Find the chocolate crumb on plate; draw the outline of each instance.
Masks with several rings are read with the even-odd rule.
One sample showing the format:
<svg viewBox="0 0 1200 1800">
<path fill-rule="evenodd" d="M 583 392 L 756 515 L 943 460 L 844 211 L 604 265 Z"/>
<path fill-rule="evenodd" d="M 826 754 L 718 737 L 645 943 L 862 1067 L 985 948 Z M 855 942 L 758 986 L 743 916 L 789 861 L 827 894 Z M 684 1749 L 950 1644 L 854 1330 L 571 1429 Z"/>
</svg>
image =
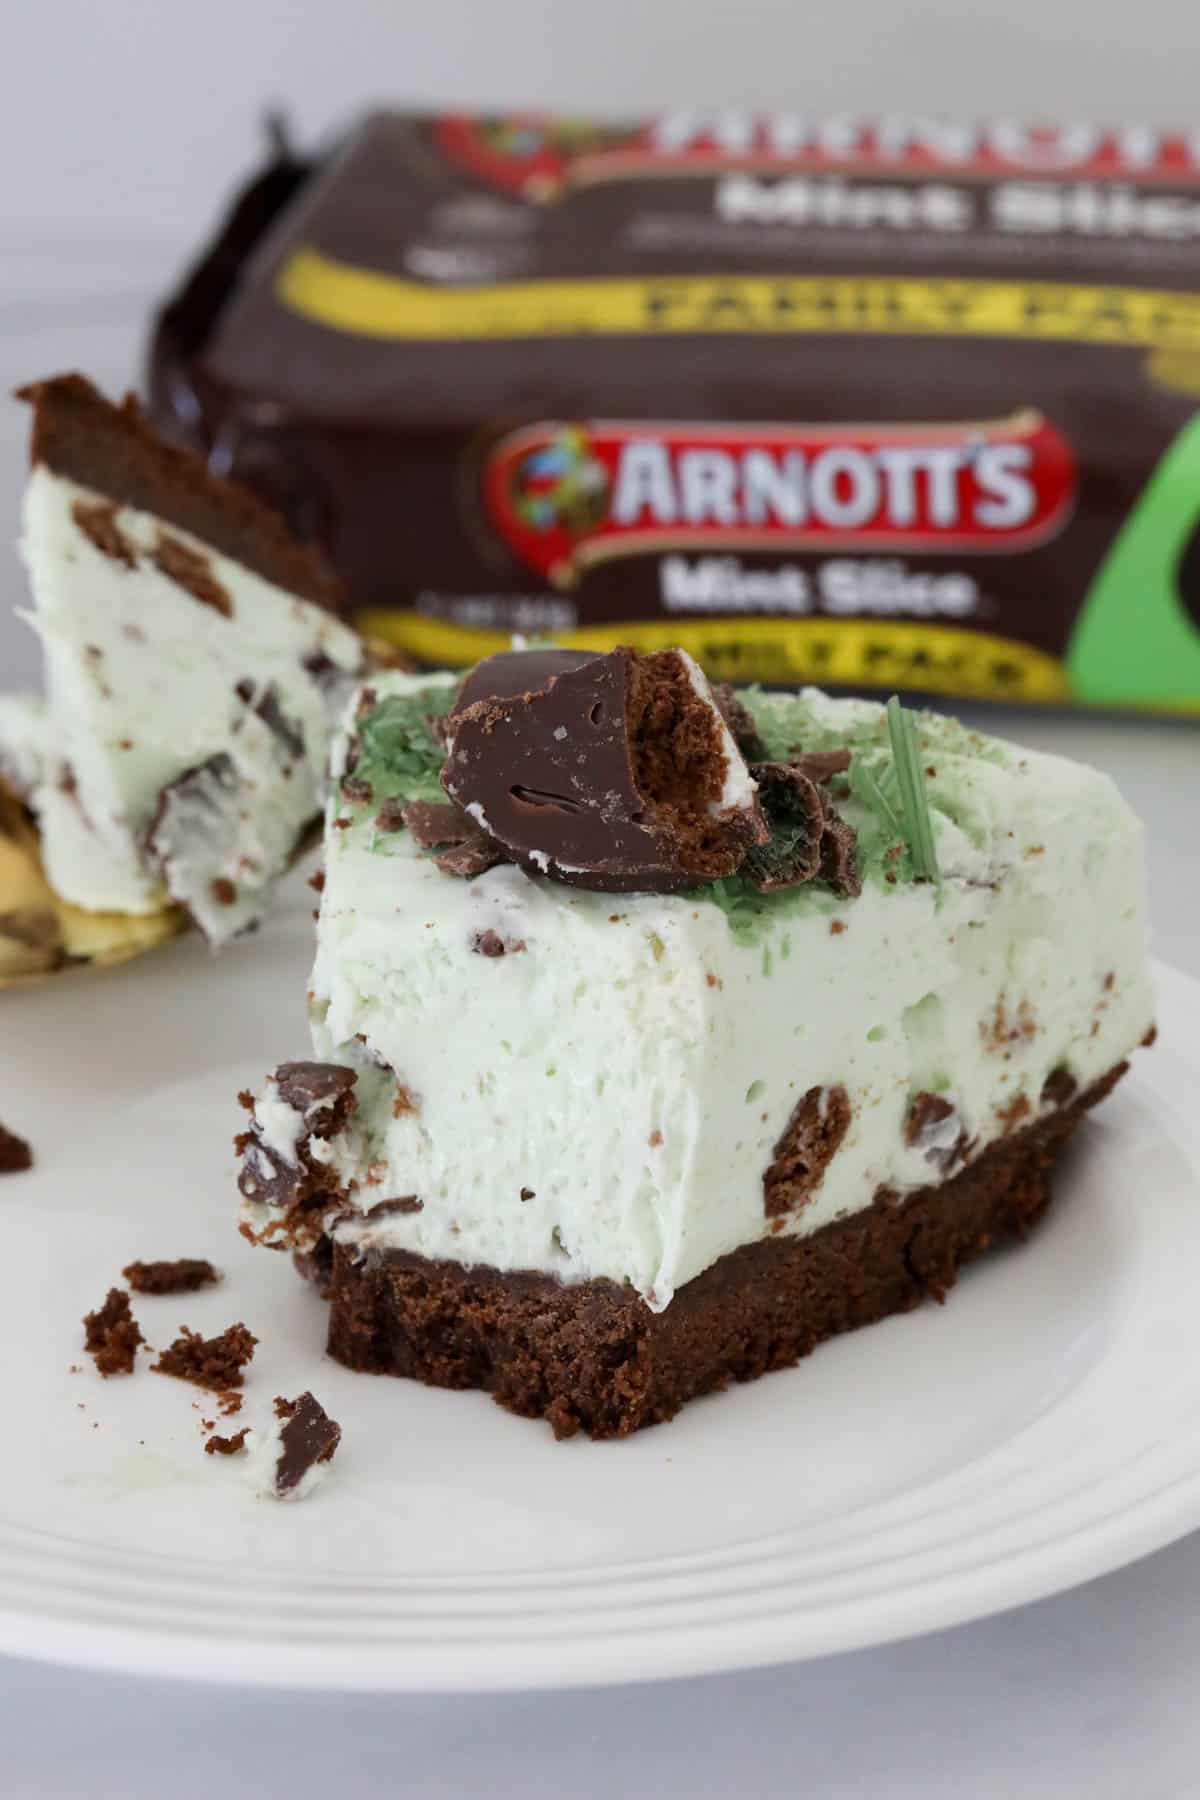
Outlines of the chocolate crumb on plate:
<svg viewBox="0 0 1200 1800">
<path fill-rule="evenodd" d="M 114 1286 L 109 1291 L 102 1306 L 84 1317 L 84 1347 L 92 1355 L 99 1373 L 106 1378 L 111 1375 L 132 1373 L 134 1367 L 137 1347 L 145 1341 L 138 1325 L 132 1314 L 128 1293 Z"/>
<path fill-rule="evenodd" d="M 33 1166 L 33 1156 L 31 1146 L 19 1136 L 0 1125 L 0 1174 L 23 1172 Z"/>
<path fill-rule="evenodd" d="M 205 1453 L 210 1455 L 233 1456 L 244 1450 L 249 1428 L 243 1428 L 231 1437 L 215 1434 L 207 1439 L 204 1446 Z"/>
<path fill-rule="evenodd" d="M 219 1272 L 207 1259 L 180 1258 L 172 1260 L 134 1261 L 121 1272 L 134 1292 L 155 1295 L 165 1295 L 194 1291 L 222 1280 Z"/>
<path fill-rule="evenodd" d="M 212 1339 L 205 1339 L 198 1333 L 182 1325 L 180 1334 L 152 1366 L 152 1371 L 175 1377 L 224 1395 L 225 1390 L 240 1388 L 243 1380 L 242 1368 L 251 1360 L 258 1340 L 240 1321 Z"/>
</svg>

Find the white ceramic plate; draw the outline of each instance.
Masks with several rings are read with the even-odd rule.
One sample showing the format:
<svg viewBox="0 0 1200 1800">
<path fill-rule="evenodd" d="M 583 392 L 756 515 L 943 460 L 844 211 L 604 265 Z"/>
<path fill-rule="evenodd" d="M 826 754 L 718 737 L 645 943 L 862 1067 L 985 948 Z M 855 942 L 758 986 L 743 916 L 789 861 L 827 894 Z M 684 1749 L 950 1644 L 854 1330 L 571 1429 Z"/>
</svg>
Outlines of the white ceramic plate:
<svg viewBox="0 0 1200 1800">
<path fill-rule="evenodd" d="M 151 1674 L 358 1688 L 490 1688 L 625 1680 L 722 1670 L 864 1646 L 1014 1606 L 1118 1566 L 1200 1525 L 1200 1125 L 1200 983 L 1161 971 L 1161 1041 L 1085 1131 L 1061 1177 L 1055 1209 L 1027 1247 L 990 1256 L 965 1276 L 950 1300 L 826 1345 L 798 1368 L 691 1406 L 674 1422 L 620 1443 L 554 1442 L 545 1426 L 507 1416 L 484 1397 L 353 1375 L 322 1358 L 323 1306 L 280 1257 L 248 1249 L 234 1233 L 231 1137 L 239 1122 L 235 1091 L 305 1044 L 301 994 L 309 950 L 306 897 L 297 883 L 288 908 L 255 943 L 214 962 L 198 942 L 183 942 L 127 968 L 0 996 L 0 1117 L 34 1141 L 36 1171 L 0 1181 L 4 1253 L 0 1514 L 0 1651 Z M 243 1318 L 260 1337 L 240 1423 L 267 1418 L 272 1396 L 311 1387 L 345 1428 L 332 1479 L 308 1503 L 281 1507 L 246 1491 L 239 1461 L 205 1457 L 197 1391 L 147 1372 L 103 1383 L 80 1352 L 80 1320 L 131 1258 L 207 1254 L 227 1272 L 223 1286 L 199 1295 L 136 1302 L 149 1341 L 161 1347 L 183 1321 L 208 1333 Z"/>
</svg>

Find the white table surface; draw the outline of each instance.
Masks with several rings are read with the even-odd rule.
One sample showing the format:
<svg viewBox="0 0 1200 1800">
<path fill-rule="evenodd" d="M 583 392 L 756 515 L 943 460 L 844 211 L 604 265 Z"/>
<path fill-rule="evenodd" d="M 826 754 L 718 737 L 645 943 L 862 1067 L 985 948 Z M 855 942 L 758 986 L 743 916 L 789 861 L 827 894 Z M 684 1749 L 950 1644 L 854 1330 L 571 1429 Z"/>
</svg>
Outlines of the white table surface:
<svg viewBox="0 0 1200 1800">
<path fill-rule="evenodd" d="M 0 1793 L 15 1800 L 191 1800 L 217 1793 L 221 1799 L 361 1800 L 383 1794 L 567 1800 L 652 1795 L 658 1800 L 739 1793 L 752 1800 L 881 1796 L 888 1800 L 1012 1800 L 1196 1800 L 1200 1781 L 1200 1534 L 1066 1596 L 909 1644 L 753 1674 L 554 1695 L 396 1699 L 240 1691 L 72 1672 L 0 1658 Z M 1200 726 L 990 712 L 988 726 L 1109 769 L 1147 822 L 1155 948 L 1164 959 L 1200 974 Z M 63 366 L 81 366 L 112 391 L 134 377 L 145 308 L 173 265 L 172 253 L 138 238 L 89 252 L 87 281 L 54 243 L 41 237 L 23 245 L 21 285 L 0 288 L 0 391 Z M 7 543 L 0 541 L 0 688 L 34 681 L 37 656 L 8 609 L 21 601 L 21 574 Z M 25 433 L 23 409 L 0 404 L 0 534 L 15 532 Z"/>
</svg>

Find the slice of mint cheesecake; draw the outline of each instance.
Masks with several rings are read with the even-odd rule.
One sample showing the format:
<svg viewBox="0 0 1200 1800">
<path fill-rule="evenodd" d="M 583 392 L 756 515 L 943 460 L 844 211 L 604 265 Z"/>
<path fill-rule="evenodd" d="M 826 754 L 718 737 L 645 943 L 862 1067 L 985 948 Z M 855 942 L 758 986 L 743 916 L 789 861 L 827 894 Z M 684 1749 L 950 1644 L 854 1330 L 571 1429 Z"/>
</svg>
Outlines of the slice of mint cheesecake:
<svg viewBox="0 0 1200 1800">
<path fill-rule="evenodd" d="M 24 499 L 21 548 L 34 602 L 26 617 L 42 641 L 46 697 L 14 696 L 0 702 L 0 770 L 36 816 L 46 877 L 59 899 L 96 914 L 151 915 L 176 902 L 217 946 L 256 923 L 304 830 L 320 813 L 332 698 L 339 702 L 364 668 L 363 643 L 333 611 L 338 595 L 312 553 L 294 542 L 281 521 L 250 494 L 213 476 L 200 458 L 160 441 L 131 399 L 114 407 L 79 375 L 38 382 L 21 391 L 33 410 L 31 468 Z"/>
<path fill-rule="evenodd" d="M 243 1230 L 254 1242 L 291 1250 L 331 1297 L 330 1351 L 352 1367 L 489 1390 L 511 1409 L 604 1437 L 670 1417 L 688 1398 L 792 1362 L 825 1337 L 945 1293 L 962 1261 L 1030 1225 L 1047 1204 L 1054 1154 L 1152 1031 L 1140 826 L 1108 778 L 966 729 L 951 719 L 855 700 L 710 688 L 684 653 L 532 651 L 491 658 L 465 677 L 381 675 L 354 698 L 337 739 L 310 1010 L 313 1060 L 283 1064 L 263 1085 L 239 1142 Z"/>
</svg>

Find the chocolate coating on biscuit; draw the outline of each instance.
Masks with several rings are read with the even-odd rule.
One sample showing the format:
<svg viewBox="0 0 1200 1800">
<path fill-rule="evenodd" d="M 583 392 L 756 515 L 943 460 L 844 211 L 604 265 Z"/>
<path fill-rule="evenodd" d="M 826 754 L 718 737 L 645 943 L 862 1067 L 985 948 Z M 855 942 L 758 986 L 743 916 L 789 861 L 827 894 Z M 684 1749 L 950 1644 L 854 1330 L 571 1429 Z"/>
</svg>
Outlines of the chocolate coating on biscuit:
<svg viewBox="0 0 1200 1800">
<path fill-rule="evenodd" d="M 447 792 L 487 835 L 527 868 L 571 884 L 604 891 L 668 892 L 730 874 L 739 866 L 749 845 L 765 841 L 767 830 L 743 761 L 694 665 L 677 650 L 642 656 L 621 647 L 608 654 L 549 650 L 504 654 L 485 660 L 467 677 L 449 721 L 450 753 L 441 777 Z M 730 803 L 728 776 L 745 775 L 738 799 Z"/>
</svg>

